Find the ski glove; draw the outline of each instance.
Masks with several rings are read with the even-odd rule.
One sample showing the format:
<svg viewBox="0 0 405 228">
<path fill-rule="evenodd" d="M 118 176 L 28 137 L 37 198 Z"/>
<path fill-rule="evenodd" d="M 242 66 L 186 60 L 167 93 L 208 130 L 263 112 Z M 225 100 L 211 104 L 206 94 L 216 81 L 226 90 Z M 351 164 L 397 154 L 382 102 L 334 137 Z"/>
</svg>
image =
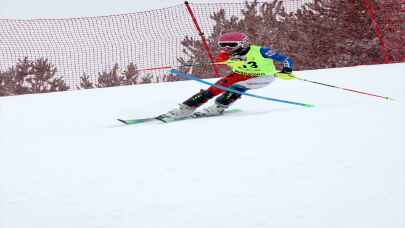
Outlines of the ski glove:
<svg viewBox="0 0 405 228">
<path fill-rule="evenodd" d="M 280 79 L 285 80 L 291 80 L 296 78 L 292 75 L 292 69 L 290 68 L 285 68 L 287 67 L 283 68 L 281 72 L 276 73 L 276 75 L 275 76 Z"/>
</svg>

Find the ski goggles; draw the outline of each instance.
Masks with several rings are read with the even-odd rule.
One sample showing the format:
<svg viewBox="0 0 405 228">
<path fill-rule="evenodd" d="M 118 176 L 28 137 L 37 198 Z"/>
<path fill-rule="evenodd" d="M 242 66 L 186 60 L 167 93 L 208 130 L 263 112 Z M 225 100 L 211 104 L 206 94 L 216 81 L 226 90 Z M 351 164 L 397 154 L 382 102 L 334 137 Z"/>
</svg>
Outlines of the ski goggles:
<svg viewBox="0 0 405 228">
<path fill-rule="evenodd" d="M 237 42 L 221 42 L 218 44 L 220 48 L 224 48 L 228 47 L 233 48 L 238 46 L 240 44 Z"/>
</svg>

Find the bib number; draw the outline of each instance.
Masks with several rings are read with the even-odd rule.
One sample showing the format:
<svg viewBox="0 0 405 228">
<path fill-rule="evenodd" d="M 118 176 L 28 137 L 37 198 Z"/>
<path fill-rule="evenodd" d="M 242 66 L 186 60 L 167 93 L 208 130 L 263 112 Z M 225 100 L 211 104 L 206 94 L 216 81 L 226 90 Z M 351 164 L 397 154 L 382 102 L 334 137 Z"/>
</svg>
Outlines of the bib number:
<svg viewBox="0 0 405 228">
<path fill-rule="evenodd" d="M 257 62 L 253 61 L 250 61 L 243 65 L 243 69 L 244 67 L 245 69 L 249 67 L 252 68 L 258 68 Z M 248 65 L 250 66 L 247 66 Z"/>
</svg>

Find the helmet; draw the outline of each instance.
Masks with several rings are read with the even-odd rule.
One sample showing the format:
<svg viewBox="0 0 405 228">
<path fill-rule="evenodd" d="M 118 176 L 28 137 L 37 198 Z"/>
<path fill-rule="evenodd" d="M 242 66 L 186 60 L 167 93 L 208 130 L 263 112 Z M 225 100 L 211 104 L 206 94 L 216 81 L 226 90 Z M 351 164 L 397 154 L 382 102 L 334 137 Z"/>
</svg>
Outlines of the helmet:
<svg viewBox="0 0 405 228">
<path fill-rule="evenodd" d="M 233 52 L 237 50 L 239 50 L 243 48 L 247 48 L 250 44 L 249 45 L 249 40 L 247 35 L 243 33 L 237 32 L 228 32 L 230 33 L 225 33 L 220 36 L 218 40 L 218 46 L 219 46 L 221 50 L 223 50 L 227 52 Z"/>
</svg>

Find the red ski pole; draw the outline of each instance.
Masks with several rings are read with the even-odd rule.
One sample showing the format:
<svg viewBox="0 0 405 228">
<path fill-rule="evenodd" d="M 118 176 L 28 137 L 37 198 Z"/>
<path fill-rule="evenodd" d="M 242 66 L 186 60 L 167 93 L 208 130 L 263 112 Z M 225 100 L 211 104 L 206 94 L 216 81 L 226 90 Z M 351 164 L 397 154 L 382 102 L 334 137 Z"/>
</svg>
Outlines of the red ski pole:
<svg viewBox="0 0 405 228">
<path fill-rule="evenodd" d="M 166 70 L 181 67 L 190 67 L 197 66 L 212 65 L 221 64 L 225 64 L 225 62 L 215 62 L 211 63 L 205 63 L 193 64 L 189 64 L 173 66 L 162 66 L 158 67 L 146 68 L 137 69 L 136 71 L 145 71 L 162 70 Z"/>
<path fill-rule="evenodd" d="M 392 98 L 388 97 L 375 94 L 374 94 L 367 92 L 360 91 L 352 89 L 345 88 L 337 86 L 324 83 L 309 80 L 302 78 L 298 78 L 300 77 L 292 76 L 295 78 L 299 80 L 308 82 L 316 84 L 330 87 L 344 90 L 348 91 L 365 95 L 372 96 L 385 99 L 388 100 L 395 100 Z"/>
</svg>

